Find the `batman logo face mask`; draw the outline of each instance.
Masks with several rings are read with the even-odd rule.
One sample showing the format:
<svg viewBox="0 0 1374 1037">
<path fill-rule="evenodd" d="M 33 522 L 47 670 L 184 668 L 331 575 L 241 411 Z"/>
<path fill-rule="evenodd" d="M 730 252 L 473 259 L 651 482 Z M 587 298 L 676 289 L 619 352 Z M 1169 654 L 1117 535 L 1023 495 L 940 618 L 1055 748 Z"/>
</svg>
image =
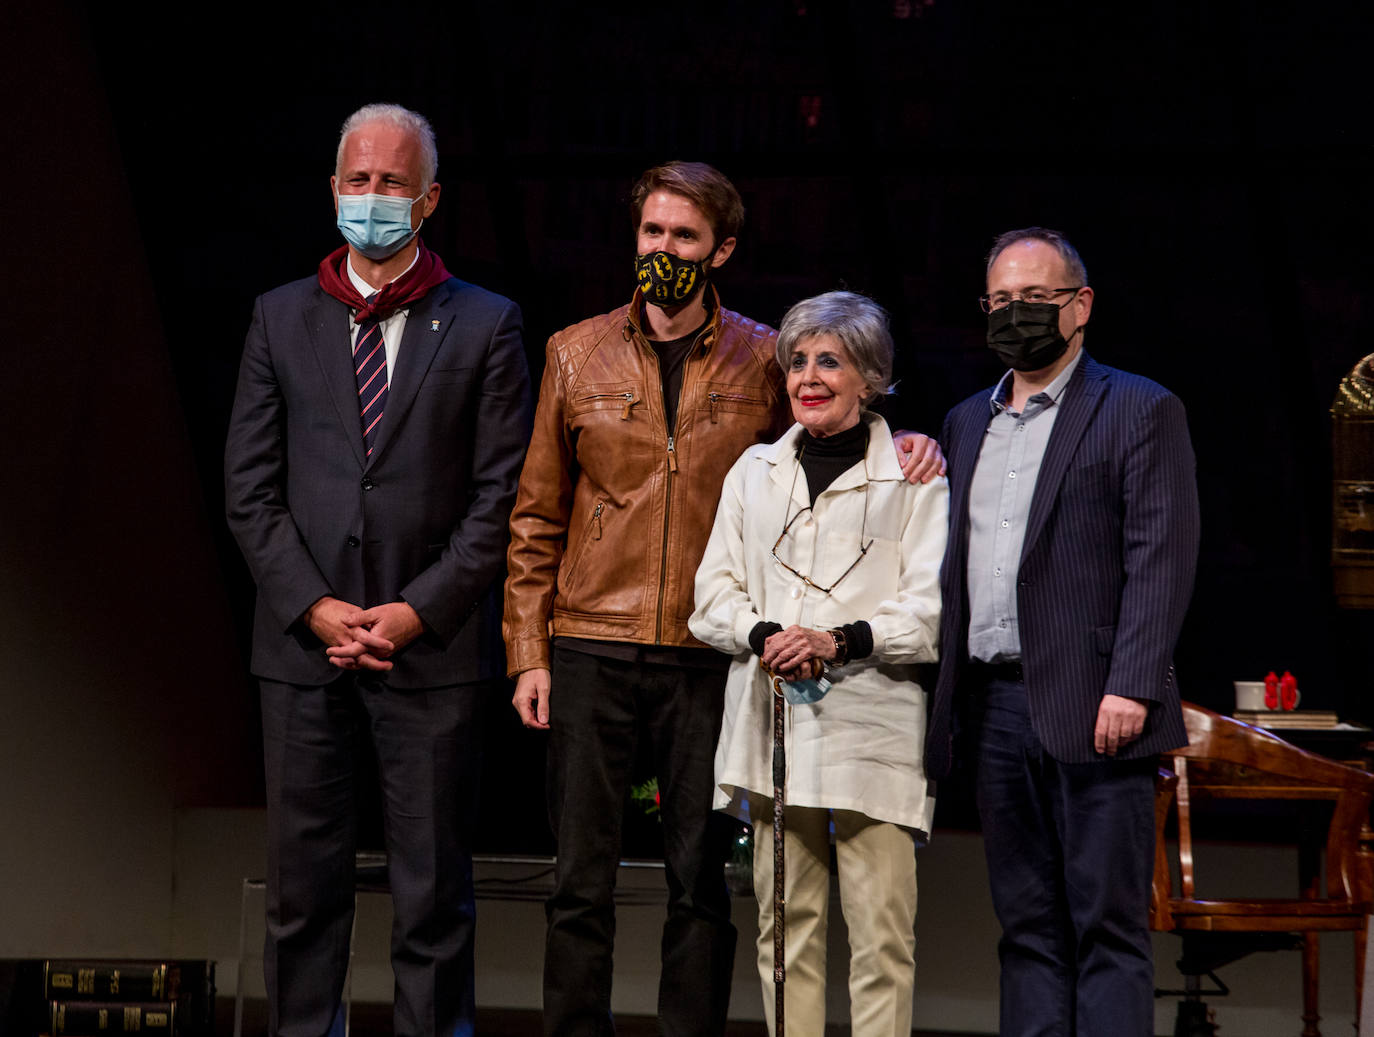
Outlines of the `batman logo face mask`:
<svg viewBox="0 0 1374 1037">
<path fill-rule="evenodd" d="M 657 251 L 636 257 L 635 270 L 639 288 L 648 303 L 661 307 L 676 307 L 688 302 L 704 285 L 707 279 L 707 268 L 704 261 L 687 260 L 665 251 Z"/>
</svg>

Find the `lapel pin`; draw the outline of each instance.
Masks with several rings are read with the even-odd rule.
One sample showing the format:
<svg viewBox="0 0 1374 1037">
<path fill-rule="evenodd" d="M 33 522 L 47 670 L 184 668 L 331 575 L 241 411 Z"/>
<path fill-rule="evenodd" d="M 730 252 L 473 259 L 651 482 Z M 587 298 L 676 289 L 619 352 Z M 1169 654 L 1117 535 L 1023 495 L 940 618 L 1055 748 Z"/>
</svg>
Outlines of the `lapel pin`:
<svg viewBox="0 0 1374 1037">
<path fill-rule="evenodd" d="M 440 320 L 435 319 L 431 321 L 431 331 L 437 333 L 440 329 Z"/>
</svg>

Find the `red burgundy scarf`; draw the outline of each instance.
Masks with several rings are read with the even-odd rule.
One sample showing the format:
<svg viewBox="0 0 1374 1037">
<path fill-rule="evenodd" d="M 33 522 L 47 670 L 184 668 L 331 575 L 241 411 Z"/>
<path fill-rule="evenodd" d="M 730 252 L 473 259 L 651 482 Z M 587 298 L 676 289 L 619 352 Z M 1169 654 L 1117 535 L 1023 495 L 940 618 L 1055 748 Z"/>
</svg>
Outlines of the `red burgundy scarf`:
<svg viewBox="0 0 1374 1037">
<path fill-rule="evenodd" d="M 384 320 L 396 311 L 423 297 L 434 287 L 449 279 L 450 275 L 439 257 L 427 249 L 421 240 L 418 244 L 418 257 L 408 271 L 399 278 L 383 287 L 369 304 L 355 287 L 346 272 L 347 245 L 342 246 L 321 261 L 318 272 L 319 287 L 357 312 L 354 319 L 358 324 L 369 318 Z"/>
</svg>

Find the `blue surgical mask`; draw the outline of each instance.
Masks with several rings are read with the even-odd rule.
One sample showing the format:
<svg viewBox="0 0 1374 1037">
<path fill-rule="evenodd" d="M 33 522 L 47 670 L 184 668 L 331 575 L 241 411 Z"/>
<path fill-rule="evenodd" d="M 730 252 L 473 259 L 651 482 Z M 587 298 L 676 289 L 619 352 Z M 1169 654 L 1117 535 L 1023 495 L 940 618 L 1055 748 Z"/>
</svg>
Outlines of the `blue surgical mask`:
<svg viewBox="0 0 1374 1037">
<path fill-rule="evenodd" d="M 791 705 L 805 705 L 812 704 L 820 700 L 828 691 L 832 685 L 831 681 L 823 675 L 815 678 L 806 678 L 793 681 L 782 681 L 782 688 L 785 699 Z"/>
<path fill-rule="evenodd" d="M 411 229 L 410 213 L 413 204 L 423 198 L 423 194 L 414 199 L 373 193 L 360 195 L 336 194 L 338 204 L 336 224 L 346 240 L 355 250 L 370 259 L 380 261 L 398 252 L 420 229 Z"/>
</svg>

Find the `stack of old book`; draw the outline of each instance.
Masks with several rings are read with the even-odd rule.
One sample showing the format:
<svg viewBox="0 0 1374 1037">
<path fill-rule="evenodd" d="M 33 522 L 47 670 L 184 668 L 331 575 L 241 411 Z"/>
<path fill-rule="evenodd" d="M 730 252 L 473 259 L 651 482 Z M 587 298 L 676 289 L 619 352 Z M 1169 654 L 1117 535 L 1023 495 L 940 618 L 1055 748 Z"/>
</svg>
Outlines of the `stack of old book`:
<svg viewBox="0 0 1374 1037">
<path fill-rule="evenodd" d="M 202 961 L 169 962 L 93 960 L 50 960 L 43 963 L 43 997 L 47 1007 L 48 1037 L 92 1037 L 113 1033 L 139 1033 L 169 1037 L 201 1037 L 213 1032 L 214 963 Z"/>
<path fill-rule="evenodd" d="M 1233 714 L 1234 718 L 1248 724 L 1275 729 L 1329 729 L 1337 727 L 1339 722 L 1336 712 L 1328 710 L 1271 710 L 1267 709 L 1253 710 L 1236 709 Z"/>
</svg>

